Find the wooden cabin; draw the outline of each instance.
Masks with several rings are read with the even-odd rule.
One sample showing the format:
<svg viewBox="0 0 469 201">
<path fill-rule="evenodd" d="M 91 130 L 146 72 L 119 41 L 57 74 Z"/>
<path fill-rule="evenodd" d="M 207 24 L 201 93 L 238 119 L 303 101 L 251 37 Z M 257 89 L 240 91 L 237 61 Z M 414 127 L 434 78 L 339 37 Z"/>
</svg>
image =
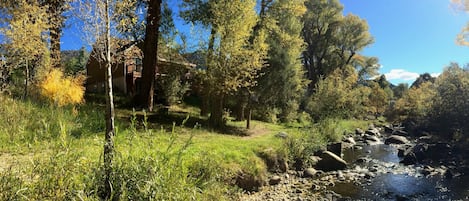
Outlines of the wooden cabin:
<svg viewBox="0 0 469 201">
<path fill-rule="evenodd" d="M 119 92 L 132 96 L 138 92 L 142 70 L 143 53 L 137 44 L 113 56 L 112 72 L 113 80 L 113 90 Z M 195 68 L 196 65 L 189 62 L 179 54 L 172 54 L 166 53 L 164 49 L 159 51 L 157 64 L 158 70 L 156 77 L 163 76 L 169 73 L 177 72 L 185 74 L 189 73 L 191 69 Z M 106 69 L 104 63 L 97 60 L 95 56 L 91 55 L 86 66 L 87 71 L 86 90 L 88 92 L 92 92 L 97 93 L 104 92 L 105 76 Z"/>
</svg>

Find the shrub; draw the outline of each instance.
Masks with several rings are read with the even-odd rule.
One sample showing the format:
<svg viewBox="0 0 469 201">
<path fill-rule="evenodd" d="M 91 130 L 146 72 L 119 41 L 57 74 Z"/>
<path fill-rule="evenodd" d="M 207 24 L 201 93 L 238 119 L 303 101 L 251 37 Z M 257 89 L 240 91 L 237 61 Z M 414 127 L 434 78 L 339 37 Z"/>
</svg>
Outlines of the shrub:
<svg viewBox="0 0 469 201">
<path fill-rule="evenodd" d="M 451 136 L 451 134 L 456 134 L 460 136 L 467 136 L 469 133 L 469 126 L 466 121 L 469 117 L 469 72 L 466 70 L 461 68 L 457 65 L 452 65 L 444 70 L 444 72 L 436 79 L 436 95 L 432 102 L 433 107 L 430 116 L 431 129 L 444 133 L 450 134 L 450 138 L 456 136 Z"/>
<path fill-rule="evenodd" d="M 309 101 L 307 104 L 307 110 L 315 120 L 332 117 L 345 118 L 351 117 L 358 113 L 362 104 L 360 101 L 361 99 L 361 92 L 354 87 L 357 80 L 357 74 L 349 69 L 338 69 L 329 76 L 322 80 L 320 80 L 316 86 L 316 92 L 311 96 Z"/>
<path fill-rule="evenodd" d="M 401 99 L 397 100 L 391 112 L 388 116 L 390 120 L 397 121 L 401 122 L 406 120 L 415 121 L 416 123 L 423 124 L 428 116 L 427 116 L 432 109 L 433 100 L 437 94 L 436 93 L 433 83 L 427 82 L 422 84 L 418 87 L 414 87 L 410 89 L 405 93 Z"/>
<path fill-rule="evenodd" d="M 52 103 L 59 106 L 72 105 L 79 104 L 83 102 L 84 93 L 85 89 L 84 90 L 83 84 L 85 79 L 84 76 L 78 76 L 74 77 L 64 76 L 64 73 L 59 69 L 53 68 L 55 69 L 50 69 L 48 73 L 39 80 L 38 86 L 40 91 L 40 95 Z"/>
</svg>

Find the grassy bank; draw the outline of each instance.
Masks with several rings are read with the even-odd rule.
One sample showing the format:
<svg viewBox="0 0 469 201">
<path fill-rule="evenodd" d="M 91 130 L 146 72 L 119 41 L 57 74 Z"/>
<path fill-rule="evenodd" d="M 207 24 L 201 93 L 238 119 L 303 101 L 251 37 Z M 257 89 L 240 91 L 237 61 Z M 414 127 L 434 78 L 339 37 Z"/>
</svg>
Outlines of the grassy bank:
<svg viewBox="0 0 469 201">
<path fill-rule="evenodd" d="M 117 134 L 115 138 L 116 152 L 113 181 L 114 196 L 124 200 L 152 199 L 157 200 L 214 200 L 233 199 L 240 190 L 235 185 L 240 175 L 252 177 L 258 180 L 265 180 L 267 169 L 261 155 L 268 150 L 291 161 L 301 158 L 306 158 L 314 150 L 322 146 L 327 142 L 339 139 L 346 129 L 351 131 L 356 127 L 364 127 L 368 122 L 328 120 L 315 125 L 278 125 L 253 121 L 251 130 L 244 130 L 244 122 L 229 122 L 227 131 L 213 131 L 204 126 L 205 119 L 196 115 L 196 109 L 189 107 L 172 107 L 168 114 L 147 113 L 122 109 L 117 110 Z M 104 127 L 101 105 L 89 103 L 76 108 L 58 108 L 27 101 L 22 101 L 0 96 L 0 192 L 0 200 L 55 200 L 60 199 L 98 200 L 102 191 L 101 164 Z M 286 132 L 290 137 L 284 139 L 274 136 L 280 132 Z"/>
</svg>

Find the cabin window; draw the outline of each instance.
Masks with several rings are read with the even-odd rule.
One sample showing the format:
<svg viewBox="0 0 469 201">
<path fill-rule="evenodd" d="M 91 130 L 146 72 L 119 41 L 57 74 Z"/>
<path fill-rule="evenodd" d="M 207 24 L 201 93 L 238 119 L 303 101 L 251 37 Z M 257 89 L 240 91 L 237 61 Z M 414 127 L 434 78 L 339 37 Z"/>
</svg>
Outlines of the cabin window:
<svg viewBox="0 0 469 201">
<path fill-rule="evenodd" d="M 137 72 L 141 73 L 142 72 L 143 62 L 142 64 L 142 59 L 140 58 L 135 58 L 135 66 L 134 71 Z"/>
</svg>

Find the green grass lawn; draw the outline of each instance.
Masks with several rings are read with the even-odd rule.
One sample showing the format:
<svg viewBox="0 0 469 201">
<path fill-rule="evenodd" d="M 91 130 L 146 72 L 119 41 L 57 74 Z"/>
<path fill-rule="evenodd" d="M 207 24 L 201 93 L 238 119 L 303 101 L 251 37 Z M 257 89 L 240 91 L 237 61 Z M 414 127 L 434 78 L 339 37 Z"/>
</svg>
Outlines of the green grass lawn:
<svg viewBox="0 0 469 201">
<path fill-rule="evenodd" d="M 180 200 L 195 199 L 211 200 L 232 199 L 237 189 L 232 187 L 233 180 L 239 173 L 247 173 L 261 178 L 265 176 L 267 170 L 263 160 L 259 157 L 259 153 L 269 149 L 285 152 L 286 140 L 275 136 L 278 132 L 287 132 L 291 139 L 309 136 L 310 128 L 301 128 L 297 126 L 272 124 L 258 121 L 252 121 L 250 130 L 245 129 L 245 122 L 237 122 L 229 121 L 226 130 L 213 130 L 206 127 L 206 118 L 198 116 L 198 108 L 182 105 L 169 108 L 169 112 L 164 114 L 124 109 L 116 109 L 117 123 L 115 142 L 116 151 L 115 158 L 115 174 L 116 196 L 132 199 Z M 0 103 L 4 106 L 0 107 L 0 175 L 2 182 L 0 186 L 0 200 L 13 196 L 19 200 L 42 199 L 76 199 L 80 197 L 86 200 L 95 200 L 100 196 L 100 176 L 104 137 L 104 118 L 102 105 L 89 103 L 76 108 L 58 108 L 27 101 L 22 101 L 0 96 Z M 357 121 L 333 121 L 329 126 L 339 133 L 359 127 L 367 126 L 367 122 Z"/>
</svg>

